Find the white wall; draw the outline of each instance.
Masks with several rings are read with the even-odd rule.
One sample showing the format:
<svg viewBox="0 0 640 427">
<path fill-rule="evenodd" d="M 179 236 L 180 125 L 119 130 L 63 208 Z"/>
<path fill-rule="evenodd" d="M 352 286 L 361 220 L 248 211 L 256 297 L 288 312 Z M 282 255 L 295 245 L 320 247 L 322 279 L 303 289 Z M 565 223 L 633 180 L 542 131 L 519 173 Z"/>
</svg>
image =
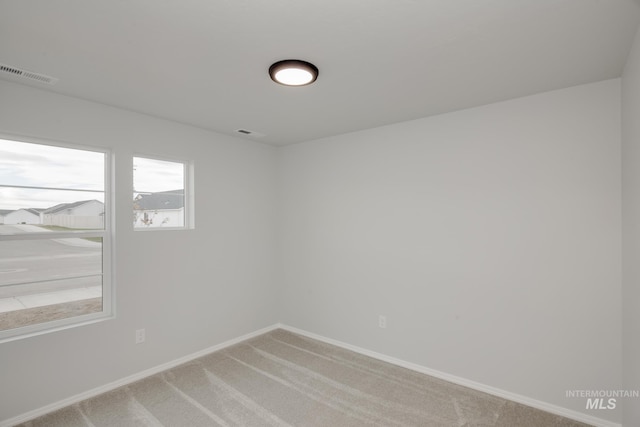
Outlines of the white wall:
<svg viewBox="0 0 640 427">
<path fill-rule="evenodd" d="M 23 223 L 28 224 L 39 224 L 41 221 L 39 216 L 32 213 L 23 209 L 19 209 L 8 214 L 4 218 L 4 224 L 19 224 Z"/>
<path fill-rule="evenodd" d="M 52 225 L 70 228 L 86 229 L 95 228 L 100 228 L 104 227 L 104 220 L 105 204 L 97 200 L 91 200 L 72 209 L 67 209 L 54 213 L 44 214 L 42 223 L 45 225 Z"/>
<path fill-rule="evenodd" d="M 0 112 L 0 131 L 113 149 L 116 163 L 117 219 L 116 243 L 117 319 L 0 345 L 0 379 L 12 387 L 0 387 L 0 420 L 7 419 L 282 320 L 292 326 L 535 399 L 584 412 L 584 399 L 565 399 L 565 389 L 615 389 L 621 387 L 620 276 L 620 80 L 612 80 L 278 149 L 162 120 L 0 81 Z M 196 231 L 134 232 L 131 225 L 131 194 L 131 157 L 134 153 L 195 160 Z M 145 326 L 148 341 L 134 345 L 134 330 Z M 619 412 L 590 411 L 590 415 L 619 421 Z M 637 343 L 627 347 L 627 367 L 638 354 Z M 626 308 L 630 317 L 638 314 L 636 295 Z M 377 328 L 378 313 L 388 316 L 388 329 Z M 638 150 L 636 130 L 624 150 Z M 623 83 L 638 88 L 637 71 Z M 638 290 L 633 277 L 624 290 Z M 281 258 L 276 259 L 276 241 L 282 246 Z"/>
<path fill-rule="evenodd" d="M 281 222 L 283 255 L 282 320 L 292 326 L 507 391 L 605 419 L 620 421 L 619 411 L 585 410 L 586 399 L 565 398 L 566 389 L 617 389 L 621 386 L 620 83 L 618 79 L 543 94 L 282 148 L 280 183 L 283 207 Z M 378 314 L 387 315 L 388 329 L 378 329 Z"/>
<path fill-rule="evenodd" d="M 194 352 L 273 324 L 277 321 L 274 290 L 275 148 L 125 111 L 0 81 L 0 131 L 112 149 L 114 154 L 117 217 L 116 244 L 116 319 L 0 345 L 0 420 L 8 419 Z M 134 232 L 132 226 L 132 157 L 134 153 L 195 161 L 196 229 L 187 231 Z M 146 327 L 146 343 L 134 345 L 134 330 Z"/>
<path fill-rule="evenodd" d="M 623 178 L 622 182 L 623 194 L 623 280 L 622 284 L 623 302 L 623 350 L 624 388 L 632 390 L 640 390 L 640 227 L 640 34 L 638 32 L 622 78 L 622 158 Z M 635 399 L 624 406 L 624 426 L 640 426 L 640 401 Z"/>
<path fill-rule="evenodd" d="M 69 228 L 84 229 L 100 229 L 104 227 L 104 216 L 89 216 L 67 215 L 58 214 L 54 215 L 48 214 L 43 216 L 43 221 L 41 222 L 45 225 L 52 225 Z"/>
<path fill-rule="evenodd" d="M 103 214 L 105 208 L 103 203 L 97 200 L 93 200 L 73 208 L 71 215 L 84 216 L 98 216 Z M 59 213 L 62 214 L 66 214 L 66 210 Z"/>
</svg>

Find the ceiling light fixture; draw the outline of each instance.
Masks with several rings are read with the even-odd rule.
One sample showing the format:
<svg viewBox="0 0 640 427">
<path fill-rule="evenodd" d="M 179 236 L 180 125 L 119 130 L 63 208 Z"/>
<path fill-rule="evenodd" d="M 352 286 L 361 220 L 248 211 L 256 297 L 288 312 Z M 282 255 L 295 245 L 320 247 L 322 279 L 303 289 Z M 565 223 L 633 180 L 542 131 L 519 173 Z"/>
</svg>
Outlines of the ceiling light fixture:
<svg viewBox="0 0 640 427">
<path fill-rule="evenodd" d="M 272 80 L 280 84 L 288 86 L 304 86 L 312 83 L 317 79 L 318 73 L 318 68 L 309 62 L 298 60 L 293 60 L 285 60 L 274 63 L 269 69 L 269 74 Z"/>
</svg>

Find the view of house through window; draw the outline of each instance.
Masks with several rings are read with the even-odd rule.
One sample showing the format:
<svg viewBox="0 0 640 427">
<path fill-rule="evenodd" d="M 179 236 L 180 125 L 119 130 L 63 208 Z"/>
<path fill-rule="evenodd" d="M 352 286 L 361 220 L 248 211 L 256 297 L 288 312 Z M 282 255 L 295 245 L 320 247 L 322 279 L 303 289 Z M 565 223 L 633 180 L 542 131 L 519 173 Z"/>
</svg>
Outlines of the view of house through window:
<svg viewBox="0 0 640 427">
<path fill-rule="evenodd" d="M 109 303 L 105 298 L 109 291 L 108 270 L 110 241 L 105 213 L 105 181 L 107 153 L 98 151 L 70 148 L 0 139 L 0 339 L 103 316 Z"/>
<path fill-rule="evenodd" d="M 160 160 L 134 156 L 133 163 L 134 172 L 133 177 L 133 221 L 135 229 L 158 228 L 186 228 L 185 211 L 185 163 Z"/>
</svg>

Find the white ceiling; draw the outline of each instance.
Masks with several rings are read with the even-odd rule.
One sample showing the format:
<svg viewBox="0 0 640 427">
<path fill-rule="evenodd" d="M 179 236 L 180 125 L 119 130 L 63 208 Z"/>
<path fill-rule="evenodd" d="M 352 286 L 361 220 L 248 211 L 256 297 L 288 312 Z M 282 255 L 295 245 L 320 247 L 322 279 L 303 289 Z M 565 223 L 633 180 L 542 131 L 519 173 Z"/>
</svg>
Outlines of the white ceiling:
<svg viewBox="0 0 640 427">
<path fill-rule="evenodd" d="M 165 118 L 232 135 L 240 128 L 262 133 L 264 137 L 248 137 L 277 146 L 398 122 L 536 93 L 620 76 L 640 19 L 640 6 L 633 0 L 151 0 L 0 0 L 0 63 L 59 78 L 55 86 L 28 82 L 31 86 Z M 273 83 L 266 72 L 273 62 L 291 57 L 312 62 L 321 70 L 316 84 L 294 89 Z"/>
</svg>

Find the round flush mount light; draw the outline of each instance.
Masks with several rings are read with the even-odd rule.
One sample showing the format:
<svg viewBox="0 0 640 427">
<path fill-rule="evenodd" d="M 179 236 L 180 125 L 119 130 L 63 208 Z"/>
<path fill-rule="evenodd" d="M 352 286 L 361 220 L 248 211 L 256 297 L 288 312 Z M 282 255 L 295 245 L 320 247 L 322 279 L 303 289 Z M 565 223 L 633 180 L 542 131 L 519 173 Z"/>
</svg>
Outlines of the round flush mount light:
<svg viewBox="0 0 640 427">
<path fill-rule="evenodd" d="M 269 69 L 269 74 L 272 80 L 280 84 L 288 86 L 304 86 L 312 83 L 317 79 L 318 73 L 318 68 L 309 62 L 298 60 L 293 60 L 285 60 L 274 63 Z"/>
</svg>

